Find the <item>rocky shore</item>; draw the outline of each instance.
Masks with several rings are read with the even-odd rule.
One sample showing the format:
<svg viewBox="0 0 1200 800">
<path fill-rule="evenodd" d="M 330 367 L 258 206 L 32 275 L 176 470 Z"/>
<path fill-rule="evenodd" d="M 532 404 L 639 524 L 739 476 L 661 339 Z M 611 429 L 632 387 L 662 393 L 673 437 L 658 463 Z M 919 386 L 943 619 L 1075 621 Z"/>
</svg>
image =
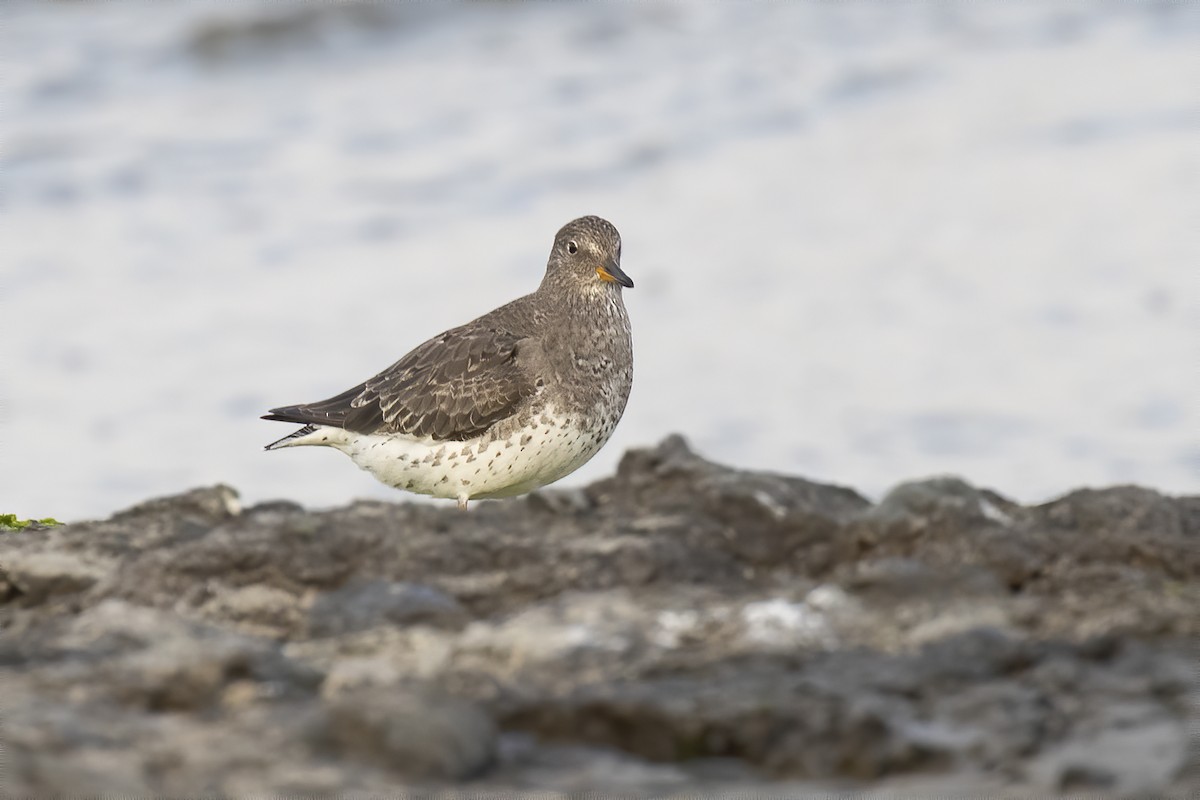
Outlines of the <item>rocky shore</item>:
<svg viewBox="0 0 1200 800">
<path fill-rule="evenodd" d="M 1047 504 L 1025 507 L 951 477 L 902 484 L 875 505 L 850 489 L 710 464 L 675 436 L 650 449 L 628 452 L 616 475 L 579 490 L 547 490 L 524 499 L 479 504 L 465 515 L 449 505 L 364 502 L 323 512 L 280 501 L 241 509 L 235 490 L 219 485 L 145 503 L 102 521 L 0 533 L 0 643 L 6 795 L 228 796 L 422 792 L 592 792 L 630 796 L 738 792 L 784 796 L 839 792 L 1014 796 L 1188 796 L 1198 784 L 1188 722 L 1194 712 L 1200 599 L 1200 497 L 1170 497 L 1134 486 L 1078 490 Z"/>
</svg>

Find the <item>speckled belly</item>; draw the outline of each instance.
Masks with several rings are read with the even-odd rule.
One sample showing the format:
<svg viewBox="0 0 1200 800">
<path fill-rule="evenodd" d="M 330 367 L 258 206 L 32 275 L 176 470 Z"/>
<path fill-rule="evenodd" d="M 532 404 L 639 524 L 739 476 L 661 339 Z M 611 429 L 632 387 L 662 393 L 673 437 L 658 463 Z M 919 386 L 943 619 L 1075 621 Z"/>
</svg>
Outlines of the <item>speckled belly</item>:
<svg viewBox="0 0 1200 800">
<path fill-rule="evenodd" d="M 450 442 L 400 435 L 377 434 L 358 437 L 339 447 L 359 466 L 384 483 L 407 491 L 444 498 L 493 498 L 519 495 L 553 482 L 571 473 L 592 458 L 610 437 L 614 426 L 601 422 L 596 425 L 582 424 L 579 418 L 546 412 L 532 420 L 528 427 L 515 430 L 505 438 L 492 438 L 486 434 L 473 440 Z"/>
</svg>

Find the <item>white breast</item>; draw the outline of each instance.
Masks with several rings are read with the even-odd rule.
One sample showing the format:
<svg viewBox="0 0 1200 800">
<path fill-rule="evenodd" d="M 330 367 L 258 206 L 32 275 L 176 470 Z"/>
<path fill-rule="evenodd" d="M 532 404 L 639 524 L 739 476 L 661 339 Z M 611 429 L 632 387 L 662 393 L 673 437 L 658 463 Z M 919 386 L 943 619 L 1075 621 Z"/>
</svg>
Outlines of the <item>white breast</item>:
<svg viewBox="0 0 1200 800">
<path fill-rule="evenodd" d="M 418 438 L 401 434 L 346 435 L 344 442 L 329 442 L 352 458 L 356 464 L 384 483 L 400 489 L 441 498 L 493 498 L 519 495 L 558 480 L 586 463 L 609 439 L 613 426 L 603 422 L 598 429 L 585 429 L 577 417 L 563 416 L 549 408 L 528 427 L 502 439 L 489 439 L 488 435 L 460 442 L 436 441 L 429 437 Z"/>
</svg>

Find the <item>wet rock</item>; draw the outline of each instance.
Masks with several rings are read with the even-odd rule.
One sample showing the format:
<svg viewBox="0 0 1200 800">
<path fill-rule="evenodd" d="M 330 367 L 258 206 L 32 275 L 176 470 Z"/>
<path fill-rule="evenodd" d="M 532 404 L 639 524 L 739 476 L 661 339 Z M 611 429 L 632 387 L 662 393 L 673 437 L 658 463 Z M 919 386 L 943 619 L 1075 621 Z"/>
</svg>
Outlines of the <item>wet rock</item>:
<svg viewBox="0 0 1200 800">
<path fill-rule="evenodd" d="M 260 795 L 391 794 L 469 786 L 476 790 L 779 793 L 912 789 L 1035 796 L 1078 790 L 1112 796 L 1177 792 L 1187 781 L 1185 745 L 1200 600 L 1200 502 L 1133 487 L 1084 490 L 1029 508 L 951 477 L 900 484 L 877 507 L 847 488 L 713 464 L 675 437 L 626 455 L 616 475 L 579 490 L 545 490 L 525 500 L 474 503 L 470 513 L 424 504 L 366 502 L 315 513 L 282 501 L 239 510 L 233 490 L 219 486 L 150 501 L 108 519 L 0 537 L 0 672 L 6 687 L 5 733 L 15 794 Z"/>
</svg>

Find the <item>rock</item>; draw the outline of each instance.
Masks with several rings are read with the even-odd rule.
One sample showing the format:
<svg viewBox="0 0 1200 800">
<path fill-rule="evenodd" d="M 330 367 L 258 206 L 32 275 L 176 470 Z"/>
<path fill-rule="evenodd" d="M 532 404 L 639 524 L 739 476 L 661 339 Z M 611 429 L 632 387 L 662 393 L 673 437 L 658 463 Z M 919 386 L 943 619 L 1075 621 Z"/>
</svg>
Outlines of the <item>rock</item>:
<svg viewBox="0 0 1200 800">
<path fill-rule="evenodd" d="M 109 559 L 88 559 L 72 553 L 51 551 L 45 552 L 13 553 L 4 562 L 8 582 L 22 596 L 22 603 L 39 604 L 53 597 L 78 593 L 89 588 L 112 572 L 113 567 Z"/>
<path fill-rule="evenodd" d="M 114 516 L 113 520 L 127 521 L 141 517 L 154 517 L 165 511 L 173 516 L 186 515 L 194 516 L 215 523 L 238 516 L 242 511 L 237 492 L 231 487 L 222 485 L 192 490 L 179 495 L 163 498 L 156 498 L 134 506 Z"/>
<path fill-rule="evenodd" d="M 1187 760 L 1187 733 L 1180 723 L 1167 721 L 1153 721 L 1142 724 L 1110 729 L 1057 746 L 1038 756 L 1028 767 L 1028 773 L 1033 782 L 1051 793 L 1109 791 L 1123 795 L 1139 795 L 1152 794 L 1169 785 L 1182 772 Z"/>
<path fill-rule="evenodd" d="M 706 546 L 716 547 L 755 567 L 767 567 L 798 560 L 808 574 L 821 574 L 837 560 L 848 557 L 854 549 L 853 540 L 838 536 L 845 523 L 863 514 L 871 504 L 852 490 L 770 473 L 735 471 L 708 461 L 693 452 L 682 437 L 672 436 L 653 449 L 630 451 L 621 461 L 616 478 L 589 486 L 588 494 L 597 505 L 617 503 L 663 515 L 675 514 L 691 520 L 701 518 L 714 529 Z"/>
<path fill-rule="evenodd" d="M 311 636 L 327 636 L 362 630 L 381 625 L 395 625 L 399 626 L 422 624 L 453 629 L 461 628 L 469 618 L 466 611 L 455 599 L 436 589 L 416 584 L 376 580 L 364 583 L 354 583 L 341 589 L 319 595 L 309 611 L 309 631 Z"/>
<path fill-rule="evenodd" d="M 1200 548 L 1195 544 L 1200 536 L 1200 512 L 1194 499 L 1174 499 L 1142 487 L 1122 486 L 1101 490 L 1085 489 L 1072 492 L 1060 499 L 1031 509 L 1031 516 L 1048 530 L 1060 534 L 1056 539 L 1072 549 L 1075 561 L 1082 563 L 1105 562 L 1132 566 L 1141 565 L 1175 579 L 1190 580 L 1200 573 Z"/>
<path fill-rule="evenodd" d="M 239 511 L 233 490 L 218 486 L 148 502 L 104 520 L 0 536 L 0 657 L 10 794 L 303 795 L 420 793 L 447 790 L 800 795 L 827 790 L 1038 796 L 1075 790 L 1119 796 L 1181 793 L 1200 597 L 1200 501 L 1133 487 L 1079 490 L 1048 504 L 1026 507 L 952 477 L 903 483 L 875 506 L 848 488 L 713 464 L 673 436 L 655 447 L 629 452 L 615 475 L 578 490 L 545 490 L 525 500 L 476 503 L 468 514 L 428 504 L 365 502 L 315 513 L 282 501 Z"/>
<path fill-rule="evenodd" d="M 66 625 L 45 631 L 28 658 L 45 664 L 44 682 L 65 686 L 88 673 L 92 680 L 72 689 L 77 698 L 107 700 L 155 711 L 199 710 L 210 707 L 219 699 L 221 691 L 234 680 L 247 679 L 268 685 L 275 697 L 285 693 L 311 694 L 321 678 L 313 670 L 283 658 L 277 644 L 188 621 L 169 612 L 135 607 L 118 600 L 107 600 L 68 621 Z"/>
<path fill-rule="evenodd" d="M 657 762 L 691 758 L 739 756 L 775 775 L 812 778 L 851 777 L 873 778 L 895 772 L 936 767 L 952 758 L 954 746 L 905 721 L 905 704 L 880 695 L 863 697 L 860 693 L 831 693 L 773 659 L 721 665 L 695 675 L 650 677 L 634 682 L 587 684 L 564 696 L 546 698 L 501 717 L 502 724 L 533 731 L 543 738 L 575 740 L 610 746 Z"/>
<path fill-rule="evenodd" d="M 208 621 L 234 623 L 242 632 L 270 635 L 294 630 L 302 624 L 304 616 L 300 598 L 290 592 L 278 588 L 256 584 L 239 587 L 226 587 L 213 583 L 205 587 L 210 598 L 199 607 L 198 611 Z"/>
<path fill-rule="evenodd" d="M 477 708 L 452 698 L 434 697 L 391 690 L 371 690 L 342 695 L 328 703 L 325 709 L 327 720 L 319 737 L 336 753 L 372 762 L 411 778 L 436 778 L 450 780 L 464 780 L 475 776 L 493 760 L 496 744 L 495 729 L 489 717 Z"/>
<path fill-rule="evenodd" d="M 851 489 L 815 483 L 804 479 L 761 472 L 736 471 L 708 461 L 696 454 L 682 437 L 675 434 L 654 448 L 629 451 L 621 461 L 615 478 L 592 485 L 587 492 L 592 498 L 618 496 L 622 499 L 633 499 L 658 509 L 695 509 L 697 503 L 712 512 L 719 512 L 723 504 L 734 498 L 746 499 L 775 519 L 798 513 L 839 521 L 850 519 L 869 509 L 870 503 Z"/>
<path fill-rule="evenodd" d="M 1119 486 L 1101 490 L 1083 489 L 1072 492 L 1059 499 L 1035 508 L 1035 513 L 1041 518 L 1058 527 L 1091 531 L 1115 531 L 1128 534 L 1200 537 L 1200 522 L 1187 507 L 1155 491 L 1135 486 Z"/>
<path fill-rule="evenodd" d="M 868 595 L 879 600 L 901 601 L 924 597 L 937 593 L 943 597 L 956 599 L 997 597 L 1007 593 L 1007 587 L 998 577 L 996 570 L 977 565 L 962 565 L 956 568 L 937 569 L 918 559 L 897 557 L 864 558 L 844 572 L 844 582 L 857 594 Z"/>
<path fill-rule="evenodd" d="M 939 516 L 957 517 L 972 522 L 979 523 L 990 521 L 1000 525 L 1010 525 L 1013 521 L 1009 515 L 983 493 L 953 475 L 929 479 L 902 483 L 888 492 L 879 504 L 870 510 L 870 516 L 885 522 L 895 522 L 907 519 Z"/>
<path fill-rule="evenodd" d="M 649 763 L 616 749 L 553 744 L 541 741 L 527 734 L 511 733 L 501 738 L 495 777 L 501 784 L 510 783 L 523 788 L 531 783 L 548 791 L 581 796 L 600 784 L 608 787 L 609 796 L 629 796 L 664 795 L 672 789 L 686 788 L 694 780 L 690 773 L 695 773 L 711 787 L 730 780 L 760 781 L 762 777 L 739 761 L 728 759 L 696 760 L 686 767 L 680 764 Z"/>
<path fill-rule="evenodd" d="M 554 514 L 561 514 L 574 515 L 584 513 L 593 508 L 593 501 L 583 489 L 543 489 L 529 494 L 526 501 L 532 508 Z"/>
</svg>

